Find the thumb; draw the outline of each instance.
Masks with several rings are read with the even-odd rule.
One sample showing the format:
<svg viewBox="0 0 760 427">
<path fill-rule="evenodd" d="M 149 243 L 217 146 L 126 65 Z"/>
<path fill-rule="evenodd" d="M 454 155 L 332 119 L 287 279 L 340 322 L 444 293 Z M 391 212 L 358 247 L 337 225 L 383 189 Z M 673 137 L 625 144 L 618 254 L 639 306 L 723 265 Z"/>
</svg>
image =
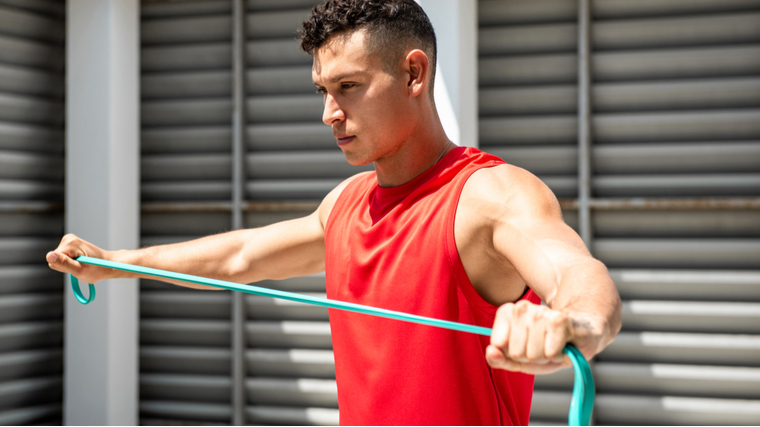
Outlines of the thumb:
<svg viewBox="0 0 760 427">
<path fill-rule="evenodd" d="M 81 269 L 81 264 L 65 254 L 58 252 L 47 252 L 46 259 L 50 268 L 61 272 L 68 273 L 77 274 Z"/>
</svg>

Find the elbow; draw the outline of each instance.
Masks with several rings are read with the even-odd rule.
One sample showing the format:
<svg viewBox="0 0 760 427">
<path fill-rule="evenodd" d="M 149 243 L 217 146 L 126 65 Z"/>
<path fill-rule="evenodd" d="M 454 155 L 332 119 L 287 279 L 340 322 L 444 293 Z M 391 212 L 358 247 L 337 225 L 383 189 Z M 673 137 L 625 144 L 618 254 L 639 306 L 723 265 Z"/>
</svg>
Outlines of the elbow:
<svg viewBox="0 0 760 427">
<path fill-rule="evenodd" d="M 254 281 L 250 276 L 251 268 L 250 264 L 241 254 L 233 257 L 227 264 L 226 268 L 223 269 L 223 274 L 225 277 L 221 280 L 225 280 L 237 283 L 250 283 Z"/>
</svg>

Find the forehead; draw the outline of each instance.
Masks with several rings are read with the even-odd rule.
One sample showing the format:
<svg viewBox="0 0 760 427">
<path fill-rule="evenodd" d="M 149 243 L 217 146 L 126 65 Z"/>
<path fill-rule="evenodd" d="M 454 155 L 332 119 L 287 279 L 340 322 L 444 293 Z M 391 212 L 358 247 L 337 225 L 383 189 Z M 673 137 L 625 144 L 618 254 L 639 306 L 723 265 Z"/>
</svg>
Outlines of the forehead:
<svg viewBox="0 0 760 427">
<path fill-rule="evenodd" d="M 366 43 L 366 33 L 363 29 L 349 33 L 336 35 L 328 39 L 326 43 L 314 52 L 312 74 L 315 83 L 328 82 L 332 79 L 348 73 L 370 73 L 381 70 L 382 63 L 377 56 L 372 54 Z"/>
</svg>

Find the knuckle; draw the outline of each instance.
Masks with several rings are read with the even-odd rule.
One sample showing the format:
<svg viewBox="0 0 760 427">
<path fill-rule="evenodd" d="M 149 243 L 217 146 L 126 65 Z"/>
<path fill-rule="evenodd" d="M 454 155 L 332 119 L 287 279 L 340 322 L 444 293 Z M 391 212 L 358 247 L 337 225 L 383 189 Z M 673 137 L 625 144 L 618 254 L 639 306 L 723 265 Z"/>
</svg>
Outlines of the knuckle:
<svg viewBox="0 0 760 427">
<path fill-rule="evenodd" d="M 567 320 L 566 316 L 561 313 L 555 311 L 556 314 L 551 315 L 549 318 L 549 322 L 550 326 L 556 329 L 557 328 L 562 328 L 566 325 Z"/>
<path fill-rule="evenodd" d="M 496 316 L 509 317 L 509 316 L 512 312 L 514 309 L 514 304 L 512 303 L 508 303 L 501 306 L 497 309 L 497 311 Z"/>
<path fill-rule="evenodd" d="M 490 343 L 495 346 L 501 348 L 506 347 L 508 344 L 508 339 L 506 335 L 507 334 L 500 334 L 498 335 L 492 335 L 491 338 Z"/>
<path fill-rule="evenodd" d="M 490 342 L 493 346 L 501 348 L 506 346 L 507 344 L 507 338 L 505 334 L 497 334 L 499 335 L 492 334 L 490 341 Z"/>
<path fill-rule="evenodd" d="M 529 307 L 531 304 L 526 301 L 521 301 L 515 304 L 514 305 L 514 309 L 513 311 L 514 315 L 518 316 L 522 316 L 528 311 Z"/>
<path fill-rule="evenodd" d="M 532 321 L 537 322 L 539 322 L 544 319 L 545 315 L 545 310 L 543 307 L 534 305 L 528 309 L 528 312 Z"/>
<path fill-rule="evenodd" d="M 534 361 L 538 359 L 540 359 L 543 354 L 543 353 L 542 349 L 540 349 L 534 346 L 529 346 L 526 350 L 526 356 L 529 360 Z"/>
<path fill-rule="evenodd" d="M 557 349 L 547 349 L 546 352 L 546 358 L 551 360 L 555 360 L 562 355 L 561 350 L 562 349 L 555 348 Z"/>
<path fill-rule="evenodd" d="M 525 347 L 521 346 L 514 345 L 510 345 L 506 354 L 510 359 L 515 360 L 525 360 L 526 354 Z"/>
</svg>

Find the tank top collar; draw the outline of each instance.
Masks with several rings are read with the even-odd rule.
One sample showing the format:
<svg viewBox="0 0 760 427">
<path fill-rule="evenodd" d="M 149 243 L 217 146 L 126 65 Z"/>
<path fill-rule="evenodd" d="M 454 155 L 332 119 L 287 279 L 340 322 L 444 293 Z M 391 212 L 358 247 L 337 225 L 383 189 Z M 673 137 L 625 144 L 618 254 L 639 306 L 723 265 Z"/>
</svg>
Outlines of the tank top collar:
<svg viewBox="0 0 760 427">
<path fill-rule="evenodd" d="M 458 160 L 467 147 L 456 147 L 447 153 L 435 164 L 419 175 L 408 182 L 398 186 L 386 188 L 376 185 L 372 195 L 373 202 L 379 205 L 393 204 L 403 199 L 428 181 L 441 175 L 452 165 Z"/>
</svg>

